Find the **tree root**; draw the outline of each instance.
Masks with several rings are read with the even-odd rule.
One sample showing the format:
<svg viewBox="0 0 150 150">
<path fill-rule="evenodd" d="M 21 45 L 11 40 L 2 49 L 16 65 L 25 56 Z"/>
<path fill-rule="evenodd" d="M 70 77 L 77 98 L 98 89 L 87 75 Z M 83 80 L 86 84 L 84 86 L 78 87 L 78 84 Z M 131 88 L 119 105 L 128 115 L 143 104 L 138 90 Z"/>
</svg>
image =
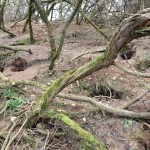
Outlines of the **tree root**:
<svg viewBox="0 0 150 150">
<path fill-rule="evenodd" d="M 71 94 L 59 94 L 56 96 L 63 98 L 65 98 L 71 100 L 89 103 L 97 107 L 101 110 L 111 113 L 117 116 L 124 117 L 136 118 L 141 119 L 150 119 L 150 113 L 143 112 L 137 113 L 138 112 L 129 111 L 118 108 L 114 108 L 103 104 L 104 103 L 98 102 L 93 98 L 82 96 L 78 96 Z"/>
<path fill-rule="evenodd" d="M 77 101 L 81 101 L 85 102 L 90 103 L 95 106 L 99 108 L 100 110 L 108 112 L 118 116 L 127 117 L 136 118 L 145 119 L 149 119 L 150 117 L 150 113 L 144 113 L 146 112 L 141 113 L 137 113 L 132 111 L 122 110 L 124 109 L 115 108 L 108 106 L 105 105 L 99 102 L 98 102 L 93 98 L 82 96 L 78 96 L 71 94 L 66 94 L 60 93 L 56 95 L 58 96 L 57 97 L 65 98 L 68 99 Z M 10 86 L 15 85 L 20 85 L 25 84 L 35 86 L 45 91 L 46 89 L 47 91 L 48 86 L 44 85 L 41 83 L 39 83 L 35 81 L 16 81 L 14 84 L 14 82 L 10 80 L 1 73 L 0 74 L 0 78 L 6 80 L 4 81 L 8 81 L 9 82 L 5 85 L 9 85 L 7 84 L 10 83 Z M 129 105 L 133 105 L 132 104 L 137 102 L 138 100 L 136 99 L 141 99 L 141 97 L 145 95 L 148 91 L 140 95 L 135 99 L 128 104 Z"/>
</svg>

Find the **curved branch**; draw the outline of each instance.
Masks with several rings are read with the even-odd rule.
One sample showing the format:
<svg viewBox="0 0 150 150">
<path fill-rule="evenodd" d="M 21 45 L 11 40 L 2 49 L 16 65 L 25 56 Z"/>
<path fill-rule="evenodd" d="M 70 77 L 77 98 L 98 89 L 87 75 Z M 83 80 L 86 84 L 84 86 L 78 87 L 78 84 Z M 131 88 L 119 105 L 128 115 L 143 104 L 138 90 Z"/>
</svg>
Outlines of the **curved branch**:
<svg viewBox="0 0 150 150">
<path fill-rule="evenodd" d="M 78 96 L 70 94 L 61 94 L 63 93 L 59 94 L 56 96 L 63 98 L 70 99 L 68 100 L 80 101 L 89 103 L 97 107 L 101 110 L 111 113 L 118 116 L 125 117 L 135 118 L 142 119 L 150 119 L 150 113 L 142 112 L 139 113 L 131 111 L 125 110 L 118 108 L 114 108 L 110 106 L 104 105 L 103 103 L 99 102 L 98 102 L 93 98 L 82 96 Z"/>
<path fill-rule="evenodd" d="M 86 76 L 96 71 L 109 66 L 113 63 L 122 47 L 126 45 L 127 43 L 136 38 L 138 36 L 134 36 L 134 32 L 141 29 L 142 30 L 144 26 L 146 21 L 150 19 L 150 14 L 143 14 L 141 15 L 136 15 L 127 19 L 124 20 L 120 27 L 118 31 L 113 37 L 110 42 L 110 43 L 106 49 L 105 53 L 98 56 L 87 64 L 78 68 L 74 69 L 63 75 L 54 81 L 49 87 L 42 95 L 39 99 L 29 115 L 29 118 L 27 123 L 27 127 L 32 126 L 32 125 L 35 121 L 38 115 L 43 111 L 48 108 L 50 102 L 47 100 L 52 100 L 57 94 L 67 86 L 73 82 Z M 148 34 L 142 34 L 142 36 L 146 36 Z"/>
<path fill-rule="evenodd" d="M 133 71 L 132 71 L 125 67 L 116 62 L 114 62 L 113 65 L 125 72 L 131 75 L 137 76 L 138 73 L 138 76 L 148 78 L 150 78 L 150 74 L 146 73 L 143 73 L 136 71 L 136 73 Z"/>
</svg>

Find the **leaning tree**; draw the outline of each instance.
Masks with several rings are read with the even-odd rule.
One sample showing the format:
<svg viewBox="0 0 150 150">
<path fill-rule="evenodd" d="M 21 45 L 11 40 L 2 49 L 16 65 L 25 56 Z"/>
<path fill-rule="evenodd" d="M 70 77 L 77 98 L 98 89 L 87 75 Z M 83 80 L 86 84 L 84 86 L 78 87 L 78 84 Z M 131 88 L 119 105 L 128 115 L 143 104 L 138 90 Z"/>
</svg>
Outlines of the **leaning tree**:
<svg viewBox="0 0 150 150">
<path fill-rule="evenodd" d="M 52 102 L 56 96 L 70 99 L 78 101 L 82 101 L 90 103 L 102 110 L 106 111 L 119 116 L 124 116 L 128 117 L 146 119 L 150 119 L 150 113 L 146 112 L 141 112 L 139 113 L 122 109 L 110 107 L 105 105 L 90 98 L 86 97 L 81 97 L 72 95 L 68 95 L 60 93 L 64 88 L 73 82 L 77 80 L 85 77 L 96 71 L 109 66 L 114 65 L 121 69 L 130 74 L 149 78 L 150 74 L 146 74 L 137 72 L 133 72 L 122 66 L 116 63 L 115 60 L 118 54 L 124 46 L 133 40 L 142 37 L 150 35 L 150 9 L 145 9 L 147 10 L 142 11 L 137 14 L 125 19 L 120 25 L 118 30 L 115 34 L 109 41 L 109 43 L 104 53 L 99 55 L 91 61 L 83 66 L 73 69 L 61 76 L 56 79 L 50 86 L 46 86 L 40 83 L 32 81 L 15 81 L 10 80 L 1 73 L 0 72 L 0 77 L 3 82 L 0 84 L 0 88 L 7 88 L 11 86 L 16 86 L 24 84 L 35 86 L 43 90 L 43 93 L 37 101 L 32 110 L 30 111 L 21 127 L 21 129 L 24 127 L 28 128 L 33 126 L 39 117 L 46 118 L 52 118 L 50 117 L 58 118 L 78 133 L 80 137 L 96 145 L 97 148 L 102 149 L 106 149 L 103 143 L 97 141 L 93 136 L 83 129 L 66 115 L 62 113 L 58 113 L 57 111 L 53 111 L 48 109 Z M 144 94 L 150 91 L 150 86 L 144 82 L 141 83 L 148 89 Z M 34 3 L 39 10 L 39 13 L 43 14 L 41 9 L 38 5 L 38 3 Z M 17 135 L 16 136 L 4 147 L 9 147 L 11 142 L 15 139 Z M 80 5 L 80 2 L 77 3 L 76 8 L 77 10 Z M 137 101 L 137 100 L 128 105 L 128 106 Z M 21 131 L 19 130 L 17 133 Z"/>
</svg>

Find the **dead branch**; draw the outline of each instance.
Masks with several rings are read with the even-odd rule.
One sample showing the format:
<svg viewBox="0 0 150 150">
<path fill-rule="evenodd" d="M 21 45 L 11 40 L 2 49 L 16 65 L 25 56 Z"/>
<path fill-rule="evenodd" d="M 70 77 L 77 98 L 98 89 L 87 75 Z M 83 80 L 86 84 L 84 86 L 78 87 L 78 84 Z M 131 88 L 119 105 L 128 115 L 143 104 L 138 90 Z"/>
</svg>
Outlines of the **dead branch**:
<svg viewBox="0 0 150 150">
<path fill-rule="evenodd" d="M 21 137 L 22 138 L 28 143 L 32 146 L 31 147 L 35 148 L 36 146 L 36 140 L 25 132 L 22 133 L 24 134 L 22 134 L 18 136 L 17 135 L 17 139 L 18 141 Z M 0 136 L 1 138 L 6 139 L 8 134 L 8 132 L 4 131 L 0 131 Z M 16 134 L 12 133 L 10 134 L 13 136 Z M 45 134 L 41 132 L 41 134 L 48 135 L 46 134 Z M 40 132 L 39 131 L 39 133 L 40 133 Z"/>
<path fill-rule="evenodd" d="M 5 105 L 5 106 L 0 113 L 0 115 L 4 113 L 7 107 L 8 103 L 8 101 Z"/>
<path fill-rule="evenodd" d="M 10 28 L 12 28 L 18 23 L 26 19 L 27 18 L 27 14 L 26 13 L 25 17 L 18 21 L 13 24 Z"/>
<path fill-rule="evenodd" d="M 16 138 L 20 133 L 22 130 L 27 121 L 28 118 L 26 118 L 22 125 L 15 135 L 10 139 L 6 147 L 5 146 L 5 150 L 10 150 L 10 146 L 11 144 Z"/>
<path fill-rule="evenodd" d="M 138 76 L 148 78 L 150 78 L 150 74 L 148 73 L 143 73 L 136 71 L 136 73 L 133 71 L 132 71 L 125 67 L 121 65 L 116 62 L 114 62 L 113 65 L 125 72 L 131 75 L 137 76 L 138 73 Z"/>
<path fill-rule="evenodd" d="M 76 56 L 69 61 L 69 63 L 75 60 L 76 59 L 77 59 L 82 56 L 87 54 L 91 54 L 100 53 L 105 51 L 105 49 L 100 49 L 102 50 L 99 50 L 91 52 L 86 52 L 82 53 L 77 56 Z"/>
<path fill-rule="evenodd" d="M 137 102 L 145 96 L 150 92 L 150 90 L 147 90 L 143 92 L 135 98 L 129 102 L 124 105 L 123 108 L 124 109 L 126 109 L 132 105 Z"/>
<path fill-rule="evenodd" d="M 3 144 L 1 148 L 1 150 L 5 150 L 6 147 L 8 142 L 9 142 L 10 137 L 12 133 L 12 132 L 16 126 L 17 125 L 16 122 L 13 122 L 13 124 L 9 131 Z"/>
<path fill-rule="evenodd" d="M 126 117 L 134 118 L 143 119 L 150 119 L 150 113 L 143 112 L 137 113 L 138 112 L 129 111 L 118 108 L 114 108 L 110 106 L 104 105 L 103 103 L 99 102 L 98 102 L 93 98 L 88 97 L 84 96 L 78 96 L 71 94 L 61 94 L 63 93 L 59 94 L 56 96 L 63 98 L 65 98 L 71 100 L 89 103 L 97 107 L 101 110 L 111 113 L 117 116 Z"/>
<path fill-rule="evenodd" d="M 33 54 L 31 50 L 29 49 L 30 50 L 20 49 L 19 47 L 19 49 L 6 46 L 2 45 L 0 45 L 0 48 L 5 49 L 16 52 L 23 51 L 30 53 L 28 54 Z"/>
<path fill-rule="evenodd" d="M 8 33 L 11 37 L 15 37 L 17 35 L 14 34 L 2 27 L 0 27 L 0 29 L 4 32 Z"/>
<path fill-rule="evenodd" d="M 3 73 L 0 72 L 0 79 L 6 83 L 0 83 L 0 89 L 4 89 L 9 87 L 23 85 L 31 85 L 39 88 L 40 89 L 45 90 L 49 87 L 43 84 L 35 81 L 29 81 L 25 80 L 17 81 L 10 80 L 9 78 L 5 77 Z"/>
</svg>

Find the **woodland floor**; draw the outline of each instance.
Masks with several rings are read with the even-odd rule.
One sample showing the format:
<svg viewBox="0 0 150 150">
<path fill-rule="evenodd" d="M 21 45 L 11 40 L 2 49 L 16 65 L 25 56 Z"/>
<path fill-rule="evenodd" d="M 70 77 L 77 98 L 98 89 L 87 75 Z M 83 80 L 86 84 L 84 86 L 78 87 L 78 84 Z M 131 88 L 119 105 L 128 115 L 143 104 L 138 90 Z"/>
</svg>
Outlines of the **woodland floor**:
<svg viewBox="0 0 150 150">
<path fill-rule="evenodd" d="M 54 76 L 49 77 L 47 72 L 48 68 L 48 63 L 47 59 L 50 49 L 48 41 L 48 36 L 45 25 L 33 23 L 34 36 L 36 40 L 35 44 L 31 45 L 13 46 L 19 48 L 30 49 L 33 53 L 32 55 L 25 52 L 21 52 L 15 57 L 20 56 L 32 65 L 24 71 L 18 72 L 12 72 L 10 68 L 10 64 L 12 60 L 9 61 L 4 71 L 4 75 L 14 80 L 35 80 L 41 82 L 45 84 L 49 84 L 53 82 L 57 77 L 71 69 L 85 64 L 100 53 L 90 54 L 86 54 L 71 62 L 70 61 L 76 56 L 82 53 L 97 51 L 103 49 L 107 46 L 107 42 L 88 24 L 84 23 L 79 26 L 72 23 L 70 27 L 67 32 L 67 35 L 60 58 L 56 63 L 56 72 Z M 96 112 L 91 112 L 94 108 L 90 104 L 80 103 L 75 102 L 58 98 L 55 98 L 56 107 L 62 111 L 82 112 L 82 111 L 87 113 L 79 113 L 79 115 L 74 118 L 78 123 L 82 124 L 82 128 L 83 127 L 90 132 L 99 140 L 103 142 L 107 145 L 107 150 L 146 150 L 150 149 L 150 128 L 144 126 L 145 121 L 126 118 L 122 118 L 114 116 L 110 114 L 105 114 L 100 111 L 95 113 Z M 127 92 L 125 97 L 121 99 L 110 98 L 108 97 L 100 96 L 99 101 L 114 107 L 121 107 L 127 102 L 134 98 L 146 89 L 140 83 L 139 77 L 135 77 L 127 74 L 114 66 L 110 66 L 94 73 L 83 79 L 70 85 L 64 89 L 64 93 L 71 93 L 79 95 L 89 95 L 92 86 L 97 86 L 105 80 L 110 83 L 114 84 L 117 89 L 118 83 L 122 89 L 126 89 Z M 21 33 L 23 26 L 23 21 L 14 27 L 9 30 L 18 36 L 14 38 L 9 38 L 7 34 L 0 32 L 0 45 L 10 45 L 16 42 L 17 40 L 24 39 L 29 37 L 28 31 Z M 133 65 L 135 60 L 148 51 L 150 54 L 150 37 L 146 37 L 133 41 L 135 47 L 137 52 L 129 62 Z M 138 112 L 150 112 L 150 93 L 137 103 L 128 109 Z M 70 138 L 71 142 L 67 141 L 62 150 L 79 150 L 78 146 L 73 146 L 77 140 Z M 54 22 L 53 24 L 54 32 L 53 30 L 55 36 L 59 37 L 59 33 L 63 26 L 62 22 Z M 128 62 L 126 60 L 122 60 L 119 55 L 116 61 L 129 68 L 132 69 Z M 111 28 L 103 29 L 106 33 L 106 34 L 113 35 L 118 28 L 109 27 Z M 0 129 L 3 129 L 6 125 L 8 120 L 0 119 Z M 41 93 L 41 91 L 34 91 L 36 94 L 33 99 L 33 102 L 37 100 Z M 150 79 L 145 79 L 146 83 L 150 83 Z M 8 24 L 7 27 L 8 28 L 13 24 Z M 146 123 L 150 124 L 149 119 Z M 150 72 L 150 70 L 146 70 L 146 72 Z"/>
</svg>

